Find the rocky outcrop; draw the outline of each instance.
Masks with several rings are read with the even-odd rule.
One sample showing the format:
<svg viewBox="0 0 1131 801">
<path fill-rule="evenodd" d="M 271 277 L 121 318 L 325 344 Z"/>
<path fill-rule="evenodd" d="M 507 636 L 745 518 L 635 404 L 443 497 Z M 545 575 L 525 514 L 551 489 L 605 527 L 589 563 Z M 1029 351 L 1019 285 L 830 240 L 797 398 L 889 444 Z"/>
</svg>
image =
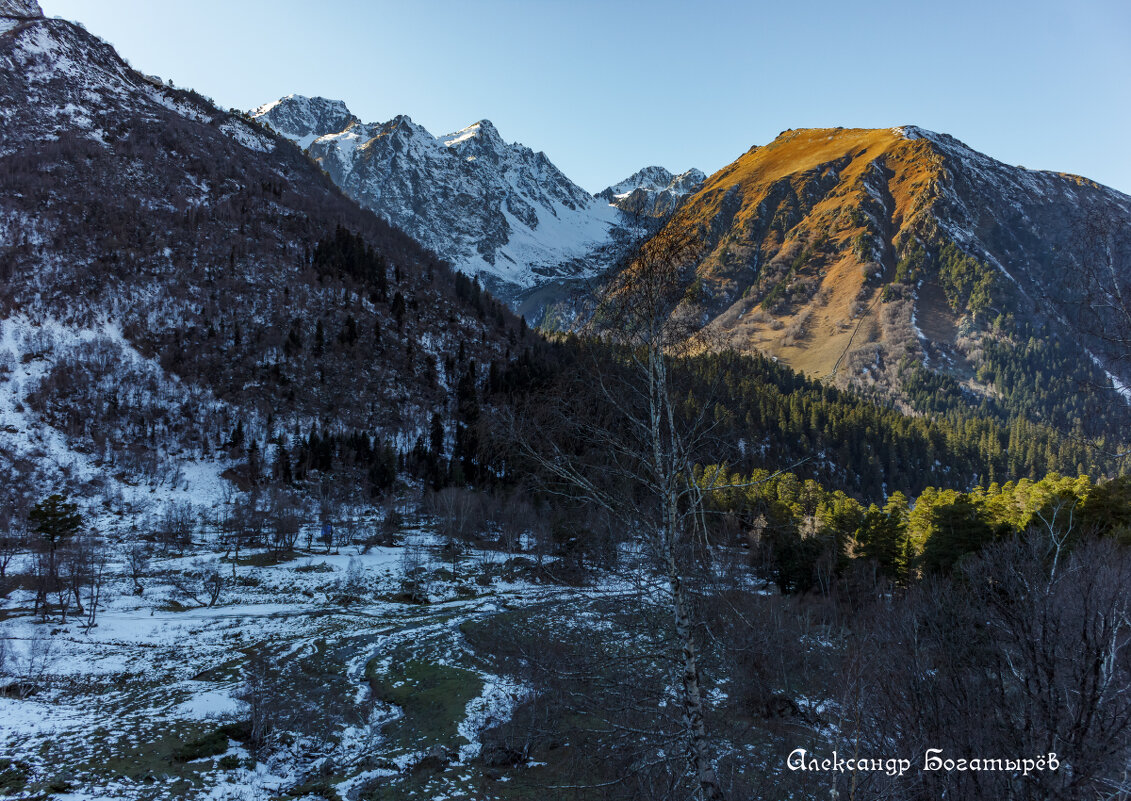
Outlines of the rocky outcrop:
<svg viewBox="0 0 1131 801">
<path fill-rule="evenodd" d="M 698 190 L 707 178 L 700 170 L 694 168 L 675 176 L 663 167 L 651 166 L 638 171 L 628 178 L 603 190 L 595 195 L 634 217 L 667 218 L 675 212 L 684 199 Z"/>
<path fill-rule="evenodd" d="M 41 8 L 36 0 L 0 0 L 0 16 L 6 17 L 27 18 L 33 18 L 42 17 L 43 13 Z"/>
<path fill-rule="evenodd" d="M 251 112 L 252 116 L 268 124 L 276 131 L 299 144 L 304 149 L 319 137 L 342 130 L 359 120 L 350 113 L 344 102 L 320 97 L 308 98 L 294 94 L 264 105 Z"/>
</svg>

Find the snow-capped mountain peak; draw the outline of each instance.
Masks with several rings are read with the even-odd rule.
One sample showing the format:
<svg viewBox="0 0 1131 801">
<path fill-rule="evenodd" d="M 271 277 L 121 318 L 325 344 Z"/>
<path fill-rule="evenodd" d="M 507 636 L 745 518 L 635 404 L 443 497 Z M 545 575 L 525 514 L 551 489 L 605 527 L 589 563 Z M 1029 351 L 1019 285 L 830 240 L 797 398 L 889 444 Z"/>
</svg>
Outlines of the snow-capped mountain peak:
<svg viewBox="0 0 1131 801">
<path fill-rule="evenodd" d="M 496 128 L 490 120 L 482 119 L 456 132 L 447 135 L 441 138 L 444 144 L 450 147 L 462 145 L 473 141 L 481 147 L 488 146 L 496 150 L 505 148 L 505 144 Z"/>
<path fill-rule="evenodd" d="M 407 232 L 465 272 L 483 276 L 492 289 L 505 298 L 548 279 L 589 275 L 607 266 L 610 247 L 625 236 L 634 221 L 573 183 L 543 154 L 518 143 L 508 143 L 490 121 L 485 119 L 438 138 L 403 114 L 383 123 L 361 123 L 340 103 L 291 95 L 250 112 L 304 147 L 347 194 Z"/>
<path fill-rule="evenodd" d="M 653 165 L 637 171 L 627 178 L 602 190 L 598 195 L 612 197 L 625 195 L 637 189 L 643 189 L 647 191 L 657 191 L 667 187 L 675 176 L 668 170 L 662 167 Z"/>
<path fill-rule="evenodd" d="M 625 197 L 639 189 L 648 192 L 660 192 L 668 190 L 685 194 L 695 191 L 703 182 L 706 177 L 702 171 L 692 168 L 676 176 L 661 166 L 647 166 L 625 179 L 602 190 L 597 196 L 611 200 L 618 197 Z"/>
<path fill-rule="evenodd" d="M 668 187 L 675 191 L 689 194 L 697 191 L 705 181 L 707 176 L 700 169 L 692 168 L 674 177 Z"/>
<path fill-rule="evenodd" d="M 914 125 L 907 125 L 897 127 L 892 129 L 894 133 L 903 138 L 912 141 L 920 139 L 936 139 L 939 135 L 933 132 Z"/>
<path fill-rule="evenodd" d="M 359 121 L 349 110 L 343 101 L 292 94 L 261 106 L 251 112 L 252 116 L 267 122 L 276 131 L 295 142 L 304 149 L 321 136 L 342 131 L 352 123 Z"/>
<path fill-rule="evenodd" d="M 671 214 L 683 199 L 698 190 L 707 178 L 703 172 L 694 167 L 676 176 L 661 166 L 647 166 L 625 179 L 604 189 L 595 196 L 624 211 L 637 216 L 662 217 Z"/>
</svg>

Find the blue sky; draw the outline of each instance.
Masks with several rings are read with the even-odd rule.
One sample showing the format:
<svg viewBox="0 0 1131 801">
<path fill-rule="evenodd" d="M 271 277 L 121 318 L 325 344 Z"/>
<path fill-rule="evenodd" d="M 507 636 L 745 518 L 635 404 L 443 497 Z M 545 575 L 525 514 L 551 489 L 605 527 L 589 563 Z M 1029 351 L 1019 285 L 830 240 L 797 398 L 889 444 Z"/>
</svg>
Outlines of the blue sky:
<svg viewBox="0 0 1131 801">
<path fill-rule="evenodd" d="M 948 133 L 1007 163 L 1079 173 L 1131 194 L 1131 4 L 1125 0 L 890 2 L 615 2 L 515 0 L 310 3 L 279 0 L 160 2 L 137 0 L 40 0 L 46 14 L 74 19 L 113 44 L 134 66 L 210 96 L 221 105 L 247 109 L 291 92 L 340 98 L 365 121 L 382 121 L 403 112 L 438 135 L 485 118 L 493 120 L 504 137 L 544 151 L 568 176 L 593 192 L 649 163 L 680 171 L 694 165 L 710 173 L 788 128 L 823 126 L 874 127 L 913 124 Z"/>
</svg>

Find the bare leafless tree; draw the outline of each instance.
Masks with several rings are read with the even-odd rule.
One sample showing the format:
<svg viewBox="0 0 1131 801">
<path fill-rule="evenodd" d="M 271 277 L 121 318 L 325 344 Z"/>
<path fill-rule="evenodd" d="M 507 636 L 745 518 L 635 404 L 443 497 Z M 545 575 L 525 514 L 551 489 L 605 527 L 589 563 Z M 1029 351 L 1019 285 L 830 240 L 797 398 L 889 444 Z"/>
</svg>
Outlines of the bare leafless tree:
<svg viewBox="0 0 1131 801">
<path fill-rule="evenodd" d="M 56 603 L 60 618 L 60 623 L 66 624 L 73 597 L 77 597 L 76 590 L 78 579 L 78 564 L 69 547 L 65 546 L 57 551 L 57 561 L 55 565 L 55 573 L 52 579 L 51 587 L 54 591 Z M 77 612 L 82 613 L 81 605 Z"/>
<path fill-rule="evenodd" d="M 244 668 L 244 682 L 237 697 L 249 706 L 249 742 L 258 754 L 268 747 L 270 736 L 273 732 L 273 717 L 274 701 L 272 690 L 272 678 L 276 667 L 262 654 L 256 651 Z"/>
<path fill-rule="evenodd" d="M 5 595 L 7 591 L 8 568 L 14 558 L 27 547 L 27 536 L 23 524 L 9 516 L 6 520 L 0 519 L 0 595 Z"/>
<path fill-rule="evenodd" d="M 458 577 L 461 563 L 466 549 L 481 529 L 484 522 L 482 502 L 478 494 L 461 487 L 446 487 L 428 496 L 426 509 L 437 518 L 438 530 L 444 540 L 442 547 L 442 555 L 449 560 L 453 577 Z"/>
<path fill-rule="evenodd" d="M 687 387 L 679 385 L 678 362 L 704 347 L 693 277 L 701 244 L 691 228 L 671 226 L 645 243 L 625 269 L 605 285 L 588 332 L 600 342 L 600 355 L 581 369 L 571 385 L 560 389 L 554 403 L 540 397 L 528 418 L 515 428 L 516 442 L 547 477 L 551 491 L 583 499 L 604 512 L 642 545 L 651 568 L 661 577 L 674 633 L 673 664 L 676 668 L 689 768 L 701 800 L 715 801 L 724 797 L 707 728 L 696 608 L 688 580 L 695 551 L 705 543 L 703 488 L 695 479 L 694 468 L 713 427 L 708 404 L 690 415 L 684 405 Z"/>
<path fill-rule="evenodd" d="M 278 553 L 284 553 L 292 551 L 298 541 L 301 529 L 302 513 L 301 501 L 293 493 L 282 490 L 276 490 L 271 493 L 269 511 L 269 520 L 272 536 L 272 548 Z"/>
<path fill-rule="evenodd" d="M 133 585 L 132 591 L 134 595 L 142 595 L 144 591 L 142 580 L 146 577 L 149 567 L 149 561 L 150 555 L 149 548 L 145 543 L 135 542 L 125 548 L 125 560 L 126 572 Z"/>
<path fill-rule="evenodd" d="M 889 596 L 856 620 L 843 679 L 837 747 L 922 755 L 927 748 L 940 748 L 952 755 L 1035 757 L 1056 753 L 1059 770 L 1031 772 L 1027 777 L 1008 771 L 964 772 L 922 772 L 890 782 L 878 777 L 856 798 L 1003 798 L 1043 801 L 1047 799 L 1126 798 L 1131 789 L 1126 770 L 1131 747 L 1131 553 L 1110 539 L 1086 540 L 1061 556 L 1056 571 L 1051 570 L 1055 549 L 1046 532 L 1036 527 L 1025 536 L 995 544 L 964 566 L 956 579 L 930 577 L 899 596 Z"/>
<path fill-rule="evenodd" d="M 108 555 L 106 545 L 100 538 L 92 535 L 86 538 L 82 552 L 85 565 L 86 585 L 87 590 L 86 599 L 86 628 L 90 629 L 96 625 L 98 612 L 101 604 L 108 562 Z"/>
<path fill-rule="evenodd" d="M 61 573 L 72 594 L 76 613 L 80 615 L 87 614 L 88 610 L 83 602 L 84 590 L 90 588 L 94 581 L 94 572 L 100 560 L 104 569 L 105 556 L 101 553 L 101 541 L 92 534 L 83 534 L 75 537 L 63 551 L 61 561 Z"/>
<path fill-rule="evenodd" d="M 31 507 L 31 492 L 28 479 L 16 470 L 12 470 L 6 475 L 0 476 L 0 480 L 5 486 L 5 498 L 0 501 L 0 595 L 5 595 L 8 589 L 7 584 L 8 568 L 14 558 L 29 546 L 28 513 Z"/>
<path fill-rule="evenodd" d="M 157 522 L 156 533 L 160 542 L 167 548 L 181 553 L 192 544 L 192 539 L 197 523 L 197 517 L 192 505 L 184 502 L 174 502 L 169 504 Z"/>
<path fill-rule="evenodd" d="M 225 556 L 231 553 L 232 569 L 232 577 L 235 578 L 241 550 L 262 544 L 267 525 L 266 516 L 260 506 L 260 497 L 258 489 L 246 494 L 231 493 L 225 503 L 219 521 Z"/>
<path fill-rule="evenodd" d="M 19 698 L 26 698 L 40 689 L 46 678 L 53 661 L 53 643 L 51 638 L 45 631 L 38 631 L 31 639 L 27 640 L 25 647 L 20 647 L 15 640 L 7 639 L 0 640 L 0 676 L 12 679 L 6 683 L 6 691 L 13 693 Z"/>
<path fill-rule="evenodd" d="M 466 544 L 472 536 L 478 533 L 483 520 L 481 500 L 477 493 L 460 487 L 447 487 L 428 495 L 427 510 L 437 518 L 439 532 L 449 542 Z"/>
<path fill-rule="evenodd" d="M 1042 508 L 1035 511 L 1032 527 L 1039 531 L 1039 536 L 1047 543 L 1052 556 L 1050 571 L 1050 579 L 1055 580 L 1058 566 L 1062 557 L 1066 553 L 1069 542 L 1075 533 L 1077 508 L 1080 498 L 1072 492 L 1052 497 Z"/>
<path fill-rule="evenodd" d="M 177 598 L 189 600 L 202 607 L 212 607 L 218 602 L 226 583 L 225 579 L 216 560 L 209 561 L 197 560 L 185 570 L 173 570 L 167 576 Z"/>
<path fill-rule="evenodd" d="M 401 574 L 400 585 L 401 594 L 405 599 L 414 603 L 426 603 L 429 599 L 429 592 L 430 554 L 418 537 L 414 536 L 407 540 L 401 549 L 400 562 L 400 568 Z"/>
</svg>

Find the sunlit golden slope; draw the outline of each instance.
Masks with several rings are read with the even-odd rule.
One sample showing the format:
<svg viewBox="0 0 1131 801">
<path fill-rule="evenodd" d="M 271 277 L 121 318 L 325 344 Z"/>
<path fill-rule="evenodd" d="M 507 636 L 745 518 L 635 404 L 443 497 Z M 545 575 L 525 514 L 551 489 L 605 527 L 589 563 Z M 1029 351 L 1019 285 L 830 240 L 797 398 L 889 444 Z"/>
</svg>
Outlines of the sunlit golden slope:
<svg viewBox="0 0 1131 801">
<path fill-rule="evenodd" d="M 666 233 L 697 237 L 704 253 L 685 292 L 687 311 L 699 314 L 708 347 L 731 347 L 768 353 L 813 376 L 876 391 L 899 402 L 922 407 L 943 386 L 954 403 L 1009 397 L 1043 398 L 1048 387 L 1035 377 L 1056 362 L 1058 375 L 1072 372 L 1074 384 L 1103 386 L 1114 371 L 1127 384 L 1125 353 L 1116 353 L 1102 334 L 1106 323 L 1088 319 L 1089 273 L 1131 277 L 1131 197 L 1077 176 L 1007 165 L 972 149 L 953 137 L 910 126 L 890 129 L 814 129 L 785 131 L 767 146 L 755 147 L 709 178 L 668 223 Z"/>
<path fill-rule="evenodd" d="M 905 239 L 934 234 L 931 210 L 944 174 L 943 158 L 926 138 L 908 138 L 901 129 L 837 129 L 788 130 L 767 146 L 756 147 L 708 179 L 702 190 L 691 198 L 669 225 L 694 228 L 707 240 L 707 254 L 698 271 L 713 328 L 731 345 L 768 352 L 811 374 L 826 376 L 842 369 L 847 355 L 877 342 L 910 337 L 910 303 L 898 315 L 874 302 L 881 286 L 891 279 Z M 947 317 L 947 309 L 928 302 L 936 316 Z"/>
<path fill-rule="evenodd" d="M 864 179 L 875 162 L 894 171 L 896 180 L 893 187 L 897 213 L 901 218 L 921 210 L 917 202 L 941 169 L 941 160 L 926 139 L 908 140 L 896 129 L 835 129 L 787 130 L 769 145 L 753 148 L 730 165 L 710 177 L 687 210 L 689 219 L 703 221 L 722 211 L 727 193 L 737 187 L 743 199 L 735 221 L 746 221 L 760 213 L 758 206 L 768 199 L 773 202 L 773 188 L 786 181 L 799 193 L 814 191 L 820 196 L 818 212 L 834 211 L 845 203 L 864 199 Z"/>
</svg>

